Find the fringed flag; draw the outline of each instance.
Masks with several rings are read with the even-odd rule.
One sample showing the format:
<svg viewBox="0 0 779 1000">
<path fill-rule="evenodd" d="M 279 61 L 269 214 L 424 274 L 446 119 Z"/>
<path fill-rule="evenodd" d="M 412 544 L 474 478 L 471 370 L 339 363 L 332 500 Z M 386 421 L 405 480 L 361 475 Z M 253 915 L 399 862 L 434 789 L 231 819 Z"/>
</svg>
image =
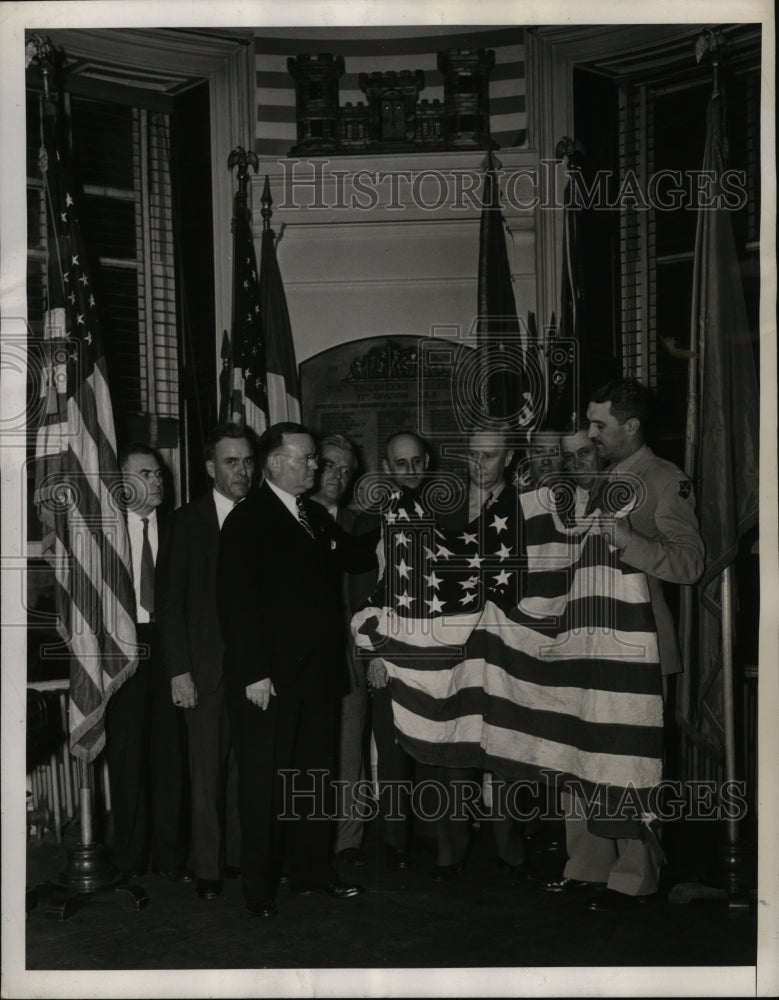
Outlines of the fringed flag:
<svg viewBox="0 0 779 1000">
<path fill-rule="evenodd" d="M 578 520 L 562 513 L 557 490 L 545 489 L 518 494 L 508 486 L 464 532 L 443 532 L 426 512 L 418 514 L 413 503 L 389 512 L 385 530 L 386 567 L 382 583 L 368 605 L 355 615 L 352 626 L 358 648 L 384 659 L 390 676 L 395 722 L 400 742 L 421 762 L 454 767 L 481 767 L 505 779 L 539 779 L 574 785 L 618 805 L 626 793 L 637 793 L 644 808 L 647 794 L 661 779 L 662 699 L 657 641 L 645 575 L 623 565 L 602 531 L 599 511 Z"/>
<path fill-rule="evenodd" d="M 49 259 L 45 332 L 49 352 L 42 392 L 45 396 L 45 414 L 37 433 L 35 501 L 44 530 L 43 554 L 53 565 L 58 628 L 68 650 L 70 665 L 70 752 L 89 763 L 105 744 L 104 713 L 109 696 L 137 669 L 137 654 L 129 540 L 122 510 L 123 487 L 118 468 L 113 416 L 97 310 L 77 217 L 76 193 L 64 160 L 66 145 L 58 141 L 55 105 L 45 102 L 45 134 L 40 156 L 46 194 Z"/>
</svg>

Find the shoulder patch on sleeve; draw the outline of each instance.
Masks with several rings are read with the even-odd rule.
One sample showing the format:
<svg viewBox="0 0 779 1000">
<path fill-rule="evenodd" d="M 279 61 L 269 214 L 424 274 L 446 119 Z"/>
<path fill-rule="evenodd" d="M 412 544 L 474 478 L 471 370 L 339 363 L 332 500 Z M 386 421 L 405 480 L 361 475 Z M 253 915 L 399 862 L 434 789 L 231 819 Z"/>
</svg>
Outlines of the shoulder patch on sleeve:
<svg viewBox="0 0 779 1000">
<path fill-rule="evenodd" d="M 678 485 L 678 494 L 680 498 L 687 499 L 690 497 L 692 490 L 692 482 L 688 479 L 680 479 Z"/>
</svg>

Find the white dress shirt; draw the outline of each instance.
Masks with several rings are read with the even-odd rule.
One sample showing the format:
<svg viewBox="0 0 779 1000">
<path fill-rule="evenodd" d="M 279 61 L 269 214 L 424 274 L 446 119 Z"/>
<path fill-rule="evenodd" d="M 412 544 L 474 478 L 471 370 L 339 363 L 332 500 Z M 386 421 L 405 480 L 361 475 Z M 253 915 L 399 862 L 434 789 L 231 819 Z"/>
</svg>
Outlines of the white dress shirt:
<svg viewBox="0 0 779 1000">
<path fill-rule="evenodd" d="M 141 604 L 140 596 L 141 578 L 141 561 L 143 541 L 143 524 L 140 515 L 133 511 L 127 511 L 127 524 L 130 543 L 133 581 L 136 605 L 136 621 L 140 624 L 148 623 L 150 619 L 149 613 Z M 154 564 L 156 568 L 159 543 L 157 515 L 156 509 L 147 514 L 148 522 L 148 536 Z"/>
<path fill-rule="evenodd" d="M 237 502 L 223 495 L 215 487 L 212 492 L 216 510 L 220 531 L 225 520 L 236 504 Z"/>
<path fill-rule="evenodd" d="M 293 495 L 281 489 L 271 482 L 270 480 L 266 479 L 267 484 L 272 491 L 276 494 L 295 519 L 300 523 L 300 519 L 297 504 L 297 498 Z"/>
</svg>

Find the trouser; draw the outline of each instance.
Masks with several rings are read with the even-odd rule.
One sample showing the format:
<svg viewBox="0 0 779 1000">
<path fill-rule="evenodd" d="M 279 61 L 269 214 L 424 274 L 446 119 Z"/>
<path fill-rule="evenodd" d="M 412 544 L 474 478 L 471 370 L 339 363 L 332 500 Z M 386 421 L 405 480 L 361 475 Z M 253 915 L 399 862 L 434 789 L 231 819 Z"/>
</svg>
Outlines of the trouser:
<svg viewBox="0 0 779 1000">
<path fill-rule="evenodd" d="M 566 847 L 569 858 L 563 873 L 565 877 L 583 881 L 605 883 L 609 889 L 633 896 L 647 895 L 657 891 L 662 859 L 660 853 L 651 843 L 640 837 L 620 838 L 598 836 L 591 831 L 584 813 L 582 800 L 564 791 L 561 797 L 562 805 L 565 816 Z"/>
<path fill-rule="evenodd" d="M 344 817 L 338 820 L 334 849 L 336 853 L 349 848 L 360 848 L 364 832 L 364 819 L 355 814 L 357 810 L 354 795 L 354 786 L 366 777 L 366 728 L 369 699 L 367 685 L 352 677 L 350 692 L 340 699 L 340 723 L 337 776 L 340 781 L 345 783 L 341 797 Z"/>
<path fill-rule="evenodd" d="M 470 838 L 471 814 L 465 806 L 464 793 L 457 788 L 467 789 L 467 800 L 474 801 L 478 795 L 482 772 L 472 768 L 456 768 L 438 767 L 433 770 L 433 778 L 442 785 L 442 797 L 447 806 L 446 810 L 441 810 L 436 826 L 438 849 L 438 865 L 446 866 L 463 863 L 467 854 Z M 496 783 L 493 790 L 494 798 L 491 816 L 486 817 L 485 824 L 491 828 L 495 841 L 497 856 L 507 865 L 514 867 L 527 860 L 522 825 L 511 813 L 511 803 L 504 802 L 505 785 Z"/>
<path fill-rule="evenodd" d="M 150 678 L 151 667 L 147 658 L 139 662 L 134 674 L 110 697 L 106 709 L 106 757 L 109 775 L 113 832 L 111 862 L 121 872 L 142 874 L 147 869 L 149 844 L 149 811 L 148 766 L 151 693 Z"/>
<path fill-rule="evenodd" d="M 403 749 L 396 739 L 390 686 L 382 687 L 372 691 L 372 725 L 377 755 L 377 777 L 379 785 L 379 811 L 382 823 L 384 842 L 386 846 L 405 851 L 409 849 L 414 820 L 411 802 L 411 790 L 416 768 L 414 758 Z"/>
<path fill-rule="evenodd" d="M 151 791 L 151 863 L 153 868 L 169 871 L 182 869 L 188 865 L 189 857 L 191 817 L 190 792 L 190 778 L 187 747 L 187 727 L 184 711 L 172 704 L 171 685 L 159 659 L 152 664 L 151 685 L 150 781 Z"/>
<path fill-rule="evenodd" d="M 199 693 L 197 705 L 183 713 L 187 721 L 189 761 L 192 795 L 192 866 L 197 877 L 216 882 L 222 878 L 225 864 L 236 867 L 240 866 L 240 838 L 238 814 L 238 777 L 233 751 L 223 683 L 214 692 Z"/>
<path fill-rule="evenodd" d="M 241 836 L 241 870 L 243 889 L 247 901 L 273 900 L 285 866 L 294 890 L 322 888 L 335 879 L 329 860 L 333 828 L 333 810 L 331 781 L 335 755 L 337 697 L 299 698 L 283 694 L 271 697 L 268 708 L 263 711 L 246 698 L 244 687 L 229 687 L 228 708 L 238 771 L 238 795 Z"/>
</svg>

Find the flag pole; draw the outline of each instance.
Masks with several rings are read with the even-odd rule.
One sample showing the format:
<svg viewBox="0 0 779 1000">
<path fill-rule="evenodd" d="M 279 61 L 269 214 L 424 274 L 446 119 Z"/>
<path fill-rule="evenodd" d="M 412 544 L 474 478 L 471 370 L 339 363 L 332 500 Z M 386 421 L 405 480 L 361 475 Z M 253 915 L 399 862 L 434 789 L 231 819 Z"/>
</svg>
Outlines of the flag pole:
<svg viewBox="0 0 779 1000">
<path fill-rule="evenodd" d="M 726 900 L 732 911 L 747 912 L 749 905 L 750 876 L 747 869 L 745 848 L 740 839 L 739 819 L 728 810 L 724 822 L 725 836 L 718 853 L 718 859 L 711 886 L 700 883 L 682 883 L 673 887 L 669 895 L 669 902 L 682 903 L 699 898 Z M 699 489 L 702 477 L 694 475 L 700 467 L 698 441 L 701 424 L 700 415 L 707 375 L 705 352 L 706 348 L 706 325 L 701 319 L 701 256 L 698 251 L 703 227 L 703 214 L 699 208 L 696 237 L 688 378 L 687 420 L 685 440 L 685 470 Z M 718 578 L 720 585 L 720 637 L 723 750 L 723 776 L 725 784 L 732 787 L 737 779 L 735 723 L 734 631 L 734 560 L 722 568 Z M 718 32 L 707 29 L 696 41 L 696 58 L 698 62 L 709 52 L 712 63 L 712 105 L 720 96 L 719 79 L 720 53 L 725 41 Z M 692 587 L 685 587 L 682 594 L 682 630 L 681 638 L 685 671 L 691 670 L 693 622 Z M 698 655 L 702 655 L 701 630 L 698 621 Z"/>
<path fill-rule="evenodd" d="M 35 901 L 45 901 L 49 916 L 65 919 L 88 902 L 95 893 L 104 893 L 110 897 L 118 893 L 129 893 L 138 909 L 149 903 L 144 888 L 122 878 L 109 860 L 106 848 L 94 839 L 92 780 L 93 767 L 92 760 L 101 747 L 97 741 L 88 747 L 80 744 L 73 732 L 72 713 L 69 713 L 68 735 L 70 752 L 77 760 L 79 775 L 79 798 L 80 840 L 69 849 L 67 863 L 58 880 L 36 886 Z M 48 253 L 58 264 L 58 274 L 53 278 L 54 269 L 50 265 L 47 289 L 49 313 L 62 290 L 51 286 L 69 279 L 59 262 L 61 251 L 58 229 L 48 225 L 54 219 L 55 207 L 52 201 L 51 180 L 52 171 L 58 178 L 54 186 L 59 193 L 61 186 L 57 123 L 59 99 L 55 77 L 55 51 L 49 38 L 33 32 L 28 38 L 25 49 L 27 66 L 35 64 L 40 71 L 42 92 L 40 161 L 47 203 Z M 72 481 L 72 468 L 58 464 L 42 494 L 59 487 L 67 490 Z M 64 344 L 78 339 L 73 329 L 63 317 L 52 324 L 49 335 Z M 61 427 L 54 437 L 60 441 L 57 445 L 45 443 L 44 448 L 54 447 L 57 458 L 73 450 L 74 442 L 67 426 L 67 452 L 62 446 L 63 432 Z M 71 665 L 80 658 L 73 644 L 73 623 L 62 615 L 62 627 L 68 630 L 67 640 L 71 653 Z M 106 510 L 100 506 L 100 532 L 96 516 L 90 530 L 93 546 L 100 548 L 94 537 L 111 526 L 105 525 Z M 63 370 L 57 389 L 58 396 L 64 397 L 68 388 L 67 362 L 61 361 L 59 365 Z M 93 472 L 108 479 L 111 470 L 101 465 L 99 457 L 97 467 L 81 470 L 82 474 Z M 42 455 L 36 451 L 37 474 L 44 459 L 51 457 L 47 449 Z M 72 188 L 67 194 L 63 223 L 72 204 Z M 81 282 L 86 289 L 88 282 L 84 260 Z M 74 680 L 71 666 L 70 699 L 73 705 Z M 56 411 L 61 402 L 58 397 L 52 416 L 63 417 Z M 74 562 L 73 551 L 68 551 L 66 561 Z M 59 587 L 63 585 L 55 570 L 55 579 Z M 95 306 L 91 294 L 87 306 Z M 103 717 L 106 705 L 104 701 L 101 706 Z M 76 254 L 72 259 L 75 265 L 79 259 Z M 105 654 L 100 648 L 100 663 Z M 60 212 L 63 206 L 58 204 L 55 211 Z M 87 629 L 93 640 L 97 635 Z M 47 147 L 47 135 L 53 147 Z M 61 308 L 60 312 L 65 316 L 68 310 Z M 80 341 L 89 346 L 91 340 Z M 49 431 L 52 425 L 43 425 Z M 73 747 L 78 745 L 80 754 Z"/>
<path fill-rule="evenodd" d="M 231 326 L 231 336 L 228 340 L 226 330 L 222 350 L 223 363 L 228 371 L 230 399 L 226 407 L 227 419 L 242 426 L 247 426 L 243 388 L 243 368 L 248 352 L 246 337 L 242 333 L 244 326 L 239 315 L 243 303 L 234 286 L 233 291 Z M 234 195 L 232 224 L 234 285 L 241 270 L 240 263 L 241 255 L 245 253 L 244 239 L 246 227 L 244 223 L 249 214 L 248 196 L 249 166 L 257 173 L 259 160 L 256 153 L 241 146 L 235 146 L 228 155 L 227 166 L 230 171 L 237 167 L 237 188 Z M 226 351 L 230 359 L 225 363 Z"/>
</svg>

